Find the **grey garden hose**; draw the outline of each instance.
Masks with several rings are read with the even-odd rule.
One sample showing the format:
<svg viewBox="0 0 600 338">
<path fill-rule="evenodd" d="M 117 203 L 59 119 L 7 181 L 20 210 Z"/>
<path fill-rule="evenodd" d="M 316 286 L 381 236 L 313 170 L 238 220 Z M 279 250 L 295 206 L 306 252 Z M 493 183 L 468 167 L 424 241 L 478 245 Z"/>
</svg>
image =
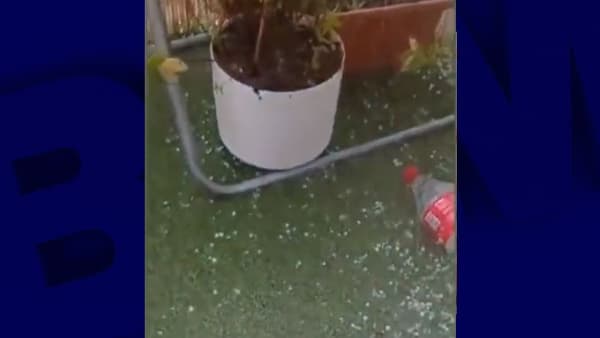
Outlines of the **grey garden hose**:
<svg viewBox="0 0 600 338">
<path fill-rule="evenodd" d="M 221 184 L 210 180 L 199 165 L 198 154 L 203 153 L 196 148 L 197 144 L 191 130 L 185 96 L 180 85 L 177 81 L 172 83 L 166 83 L 169 97 L 174 110 L 176 127 L 180 135 L 185 159 L 193 177 L 212 193 L 220 195 L 232 195 L 246 192 L 294 177 L 302 176 L 318 169 L 324 168 L 335 162 L 368 153 L 381 147 L 400 142 L 452 125 L 455 119 L 452 115 L 423 124 L 349 148 L 323 156 L 305 165 L 288 170 L 269 173 L 258 177 L 232 184 Z M 169 55 L 170 46 L 167 36 L 164 21 L 160 7 L 159 0 L 149 0 L 149 17 L 156 50 L 163 56 Z"/>
</svg>

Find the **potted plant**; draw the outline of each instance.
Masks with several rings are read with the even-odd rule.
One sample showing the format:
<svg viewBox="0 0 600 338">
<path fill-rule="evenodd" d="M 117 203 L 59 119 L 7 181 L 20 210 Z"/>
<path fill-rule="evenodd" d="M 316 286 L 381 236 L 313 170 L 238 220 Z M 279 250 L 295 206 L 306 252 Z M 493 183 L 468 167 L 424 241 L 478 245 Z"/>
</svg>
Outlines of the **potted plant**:
<svg viewBox="0 0 600 338">
<path fill-rule="evenodd" d="M 217 15 L 211 30 L 212 39 L 210 47 L 213 83 L 218 129 L 222 141 L 229 151 L 244 162 L 260 168 L 275 170 L 292 168 L 308 162 L 319 156 L 329 144 L 332 135 L 342 76 L 345 55 L 343 43 L 335 31 L 337 19 L 328 9 L 326 0 L 207 0 L 207 6 Z"/>
<path fill-rule="evenodd" d="M 455 14 L 453 9 L 448 9 L 443 12 L 441 18 L 436 27 L 434 37 L 434 41 L 428 45 L 422 45 L 415 37 L 410 37 L 408 42 L 409 46 L 409 50 L 403 54 L 400 70 L 412 72 L 430 68 L 444 68 L 448 65 L 450 72 L 449 74 L 455 75 L 454 65 L 456 45 L 455 34 Z"/>
<path fill-rule="evenodd" d="M 344 43 L 346 52 L 345 71 L 349 74 L 353 74 L 383 70 L 395 67 L 402 54 L 409 50 L 408 42 L 410 37 L 417 39 L 420 43 L 427 45 L 433 42 L 436 25 L 444 10 L 453 7 L 453 0 L 329 0 L 330 8 L 336 8 L 340 11 L 339 18 L 341 22 L 341 26 L 338 31 Z"/>
</svg>

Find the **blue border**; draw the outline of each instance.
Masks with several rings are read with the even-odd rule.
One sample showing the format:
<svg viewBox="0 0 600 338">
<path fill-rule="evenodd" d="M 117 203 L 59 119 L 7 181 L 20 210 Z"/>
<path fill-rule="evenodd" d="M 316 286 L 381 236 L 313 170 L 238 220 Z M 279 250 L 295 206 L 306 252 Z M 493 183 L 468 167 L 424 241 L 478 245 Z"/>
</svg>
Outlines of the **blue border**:
<svg viewBox="0 0 600 338">
<path fill-rule="evenodd" d="M 0 14 L 3 50 L 0 65 L 0 110 L 4 119 L 0 126 L 1 143 L 0 192 L 3 198 L 3 242 L 0 249 L 3 260 L 2 285 L 4 310 L 3 337 L 144 337 L 144 184 L 141 175 L 144 170 L 144 128 L 145 14 L 143 1 L 104 1 L 92 3 L 84 1 L 31 2 L 6 2 Z"/>
<path fill-rule="evenodd" d="M 600 71 L 597 61 L 600 54 L 594 43 L 600 31 L 594 2 L 463 0 L 457 2 L 458 66 L 458 208 L 459 240 L 457 337 L 572 337 L 593 335 L 599 283 L 593 268 L 598 265 L 596 246 L 599 236 L 600 216 L 596 216 L 600 199 L 600 126 L 598 78 Z"/>
<path fill-rule="evenodd" d="M 0 126 L 1 148 L 0 185 L 3 198 L 4 229 L 2 251 L 5 319 L 3 329 L 5 336 L 118 337 L 142 337 L 144 317 L 143 184 L 139 175 L 143 171 L 144 15 L 142 2 L 14 2 L 5 3 L 0 17 L 4 48 L 0 65 L 0 109 L 5 119 Z M 595 47 L 600 30 L 595 1 L 536 1 L 460 0 L 458 6 L 459 77 L 458 82 L 459 222 L 458 337 L 583 336 L 595 331 L 598 278 L 594 275 L 598 234 L 597 205 L 600 198 L 600 103 L 598 89 L 600 51 Z M 58 153 L 60 161 L 51 159 Z"/>
</svg>

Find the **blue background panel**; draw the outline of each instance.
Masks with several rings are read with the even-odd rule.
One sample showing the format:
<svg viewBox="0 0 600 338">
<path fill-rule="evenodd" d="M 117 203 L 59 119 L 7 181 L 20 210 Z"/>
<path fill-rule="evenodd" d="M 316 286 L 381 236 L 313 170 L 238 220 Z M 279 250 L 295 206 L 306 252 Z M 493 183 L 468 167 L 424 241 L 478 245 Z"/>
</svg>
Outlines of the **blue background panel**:
<svg viewBox="0 0 600 338">
<path fill-rule="evenodd" d="M 57 176 L 59 184 L 49 184 L 32 191 L 21 191 L 18 183 L 9 184 L 1 192 L 11 205 L 8 210 L 10 235 L 0 250 L 7 261 L 5 270 L 10 277 L 3 280 L 5 288 L 23 291 L 6 293 L 9 306 L 25 311 L 6 324 L 15 326 L 16 332 L 27 332 L 34 336 L 50 332 L 67 337 L 111 337 L 120 332 L 141 332 L 144 318 L 144 187 L 139 175 L 143 167 L 144 152 L 143 119 L 126 118 L 143 112 L 143 104 L 127 87 L 101 77 L 74 77 L 35 86 L 0 98 L 0 107 L 18 107 L 23 114 L 17 114 L 10 123 L 1 125 L 2 142 L 7 147 L 2 158 L 2 181 L 55 183 Z M 38 325 L 24 325 L 33 319 Z M 50 169 L 63 167 L 63 172 Z"/>
<path fill-rule="evenodd" d="M 598 260 L 600 181 L 600 117 L 597 79 L 599 75 L 598 50 L 593 42 L 600 32 L 595 2 L 463 0 L 457 4 L 458 60 L 458 208 L 459 240 L 457 337 L 593 336 L 597 312 L 599 280 L 595 272 Z"/>
<path fill-rule="evenodd" d="M 84 337 L 142 337 L 144 328 L 144 191 L 142 176 L 144 168 L 144 82 L 145 13 L 143 1 L 109 1 L 94 3 L 75 1 L 22 1 L 6 3 L 0 13 L 2 48 L 0 59 L 0 111 L 4 120 L 0 123 L 0 189 L 4 234 L 1 246 L 3 304 L 7 313 L 3 315 L 4 336 L 16 337 L 39 336 Z"/>
</svg>

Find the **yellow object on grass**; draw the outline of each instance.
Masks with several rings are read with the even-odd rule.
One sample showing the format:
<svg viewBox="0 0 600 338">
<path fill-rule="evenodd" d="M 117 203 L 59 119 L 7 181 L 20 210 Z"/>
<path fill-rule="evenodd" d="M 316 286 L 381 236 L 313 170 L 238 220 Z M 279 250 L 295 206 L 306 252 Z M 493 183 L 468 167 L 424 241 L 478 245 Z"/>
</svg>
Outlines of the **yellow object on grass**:
<svg viewBox="0 0 600 338">
<path fill-rule="evenodd" d="M 177 81 L 179 74 L 186 72 L 188 70 L 188 66 L 184 62 L 178 58 L 172 57 L 164 57 L 155 55 L 150 57 L 148 61 L 148 65 L 150 69 L 157 70 L 160 75 L 165 82 L 172 83 Z"/>
</svg>

